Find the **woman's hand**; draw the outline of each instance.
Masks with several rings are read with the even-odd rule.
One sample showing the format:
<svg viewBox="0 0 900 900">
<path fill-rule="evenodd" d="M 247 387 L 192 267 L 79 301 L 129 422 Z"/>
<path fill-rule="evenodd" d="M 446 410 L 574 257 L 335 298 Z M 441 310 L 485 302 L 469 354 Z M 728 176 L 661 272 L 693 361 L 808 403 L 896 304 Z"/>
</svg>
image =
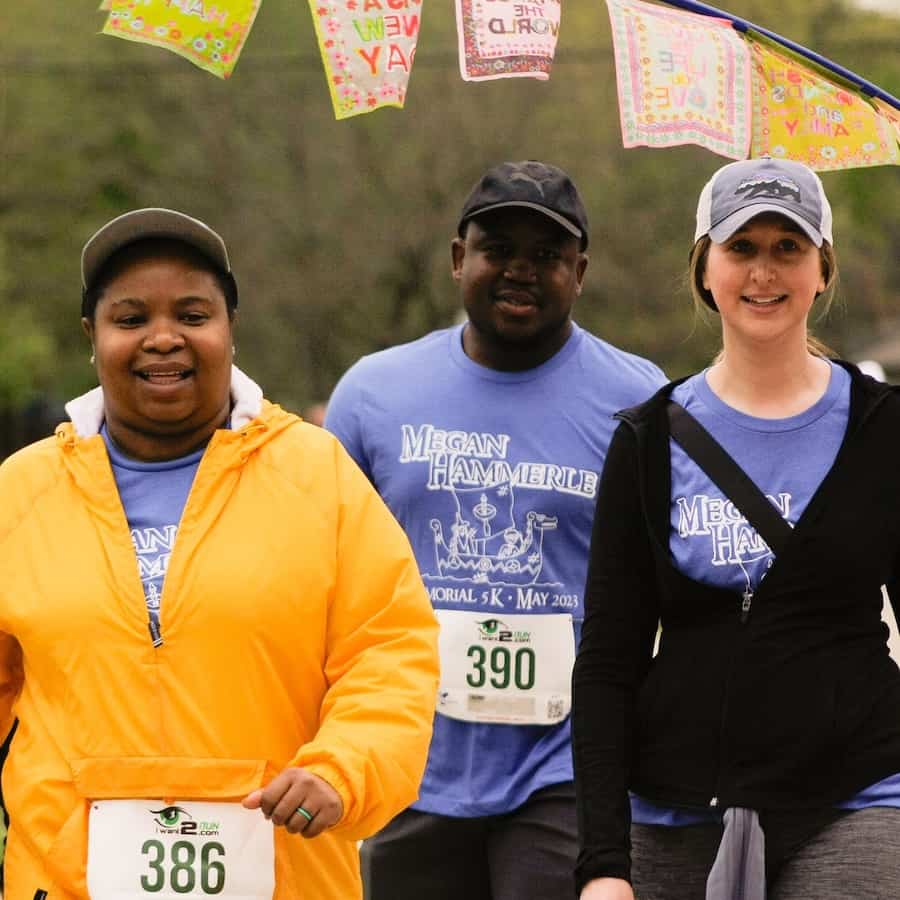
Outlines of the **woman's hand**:
<svg viewBox="0 0 900 900">
<path fill-rule="evenodd" d="M 300 833 L 307 838 L 315 837 L 339 821 L 343 813 L 343 803 L 337 792 L 323 779 L 301 768 L 289 767 L 284 770 L 262 789 L 255 790 L 242 800 L 242 805 L 249 809 L 261 809 L 266 818 L 272 821 L 275 826 L 284 826 L 290 834 Z"/>
<path fill-rule="evenodd" d="M 606 878 L 592 879 L 582 889 L 579 900 L 634 900 L 634 896 L 630 883 L 620 878 Z"/>
</svg>

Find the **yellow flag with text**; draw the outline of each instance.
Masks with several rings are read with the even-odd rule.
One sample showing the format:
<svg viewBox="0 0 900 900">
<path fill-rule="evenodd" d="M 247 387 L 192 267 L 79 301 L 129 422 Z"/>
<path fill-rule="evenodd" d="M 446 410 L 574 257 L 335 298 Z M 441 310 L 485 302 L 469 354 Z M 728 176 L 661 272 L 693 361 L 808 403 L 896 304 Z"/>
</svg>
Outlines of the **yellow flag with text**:
<svg viewBox="0 0 900 900">
<path fill-rule="evenodd" d="M 889 117 L 887 104 L 881 104 L 881 110 L 859 94 L 788 53 L 748 36 L 752 57 L 752 89 L 753 103 L 751 157 L 768 156 L 796 159 L 817 170 L 841 169 L 900 163 L 900 146 L 898 142 L 898 111 L 894 110 L 894 122 Z"/>
</svg>

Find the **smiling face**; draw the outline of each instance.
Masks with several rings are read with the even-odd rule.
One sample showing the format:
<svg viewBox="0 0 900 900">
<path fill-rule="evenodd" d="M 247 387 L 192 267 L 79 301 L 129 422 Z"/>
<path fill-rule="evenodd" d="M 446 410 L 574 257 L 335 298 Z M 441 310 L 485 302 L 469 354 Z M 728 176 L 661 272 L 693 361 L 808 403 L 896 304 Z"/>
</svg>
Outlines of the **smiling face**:
<svg viewBox="0 0 900 900">
<path fill-rule="evenodd" d="M 733 341 L 768 342 L 780 339 L 806 341 L 808 315 L 816 296 L 826 288 L 822 253 L 792 221 L 780 215 L 767 213 L 754 218 L 721 244 L 710 243 L 702 276 L 703 287 L 710 292 L 722 319 L 723 336 L 726 344 Z"/>
<path fill-rule="evenodd" d="M 225 423 L 230 409 L 230 377 L 232 358 L 232 323 L 221 286 L 206 260 L 183 245 L 168 241 L 151 243 L 122 251 L 97 303 L 93 318 L 81 320 L 94 348 L 97 372 L 104 394 L 106 424 L 111 437 L 128 455 L 141 460 L 164 460 L 184 455 L 205 444 L 216 429 Z"/>
<path fill-rule="evenodd" d="M 579 250 L 579 240 L 548 217 L 534 210 L 513 207 L 494 210 L 469 220 L 465 237 L 454 240 L 452 247 L 453 277 L 460 285 L 463 302 L 469 321 L 463 333 L 464 348 L 468 356 L 478 363 L 495 369 L 516 370 L 531 368 L 549 359 L 563 346 L 571 331 L 571 311 L 581 289 L 588 258 Z"/>
</svg>

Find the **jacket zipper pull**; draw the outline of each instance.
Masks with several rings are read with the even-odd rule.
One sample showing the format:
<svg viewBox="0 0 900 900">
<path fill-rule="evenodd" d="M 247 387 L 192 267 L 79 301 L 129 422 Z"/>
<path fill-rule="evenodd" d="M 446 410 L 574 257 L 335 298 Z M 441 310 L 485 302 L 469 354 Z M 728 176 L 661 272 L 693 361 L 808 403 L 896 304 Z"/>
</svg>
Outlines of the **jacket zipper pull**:
<svg viewBox="0 0 900 900">
<path fill-rule="evenodd" d="M 748 586 L 744 591 L 742 597 L 743 597 L 741 607 L 741 623 L 745 625 L 749 618 L 754 593 Z"/>
</svg>

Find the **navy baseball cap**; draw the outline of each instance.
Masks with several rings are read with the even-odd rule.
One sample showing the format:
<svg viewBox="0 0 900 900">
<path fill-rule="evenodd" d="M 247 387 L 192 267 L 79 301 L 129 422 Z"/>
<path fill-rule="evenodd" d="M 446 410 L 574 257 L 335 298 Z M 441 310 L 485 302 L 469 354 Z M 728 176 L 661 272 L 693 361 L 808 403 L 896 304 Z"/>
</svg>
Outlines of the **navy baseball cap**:
<svg viewBox="0 0 900 900">
<path fill-rule="evenodd" d="M 586 249 L 588 242 L 588 230 L 587 215 L 576 186 L 568 175 L 556 166 L 533 160 L 516 162 L 504 162 L 488 170 L 475 185 L 464 203 L 458 227 L 458 234 L 463 235 L 465 223 L 473 217 L 495 209 L 510 207 L 521 207 L 533 209 L 549 217 L 581 241 L 581 250 Z"/>
</svg>

